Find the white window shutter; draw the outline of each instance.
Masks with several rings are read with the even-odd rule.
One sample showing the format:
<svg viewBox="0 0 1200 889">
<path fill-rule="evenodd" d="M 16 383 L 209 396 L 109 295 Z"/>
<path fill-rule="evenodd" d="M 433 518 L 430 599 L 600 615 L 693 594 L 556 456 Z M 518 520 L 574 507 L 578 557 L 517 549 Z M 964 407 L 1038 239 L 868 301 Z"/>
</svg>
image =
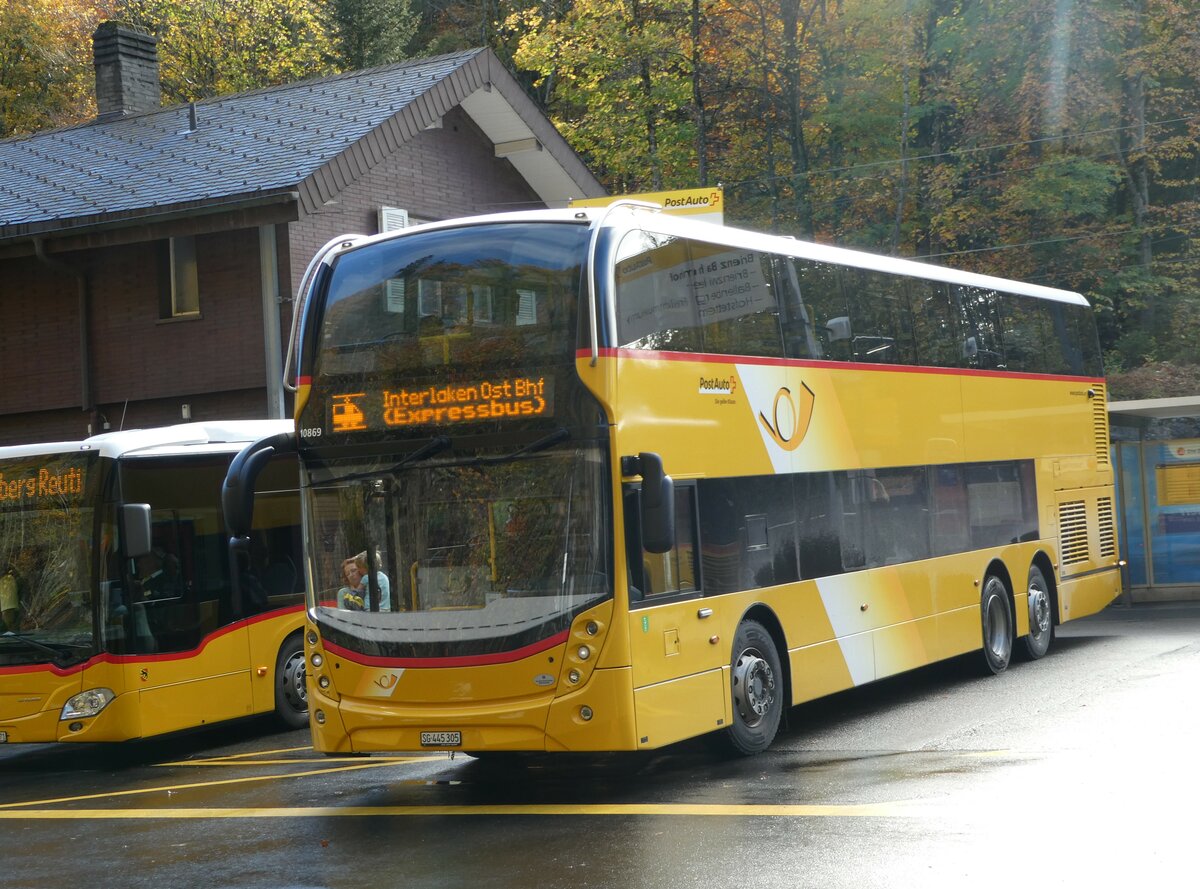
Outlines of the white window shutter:
<svg viewBox="0 0 1200 889">
<path fill-rule="evenodd" d="M 384 206 L 379 208 L 379 232 L 382 233 L 402 229 L 409 225 L 407 210 L 393 207 Z"/>
<path fill-rule="evenodd" d="M 378 212 L 378 224 L 380 233 L 398 230 L 407 227 L 409 223 L 407 210 L 393 207 L 381 206 Z M 403 279 L 389 279 L 385 285 L 385 307 L 387 312 L 397 314 L 403 314 L 405 310 L 406 287 Z"/>
</svg>

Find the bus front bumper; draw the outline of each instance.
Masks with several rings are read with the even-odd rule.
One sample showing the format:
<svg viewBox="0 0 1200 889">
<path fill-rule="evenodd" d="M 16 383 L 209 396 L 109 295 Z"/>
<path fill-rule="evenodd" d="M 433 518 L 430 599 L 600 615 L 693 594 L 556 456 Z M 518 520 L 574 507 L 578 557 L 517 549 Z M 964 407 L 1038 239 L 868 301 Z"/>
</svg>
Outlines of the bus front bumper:
<svg viewBox="0 0 1200 889">
<path fill-rule="evenodd" d="M 309 683 L 310 720 L 315 750 L 328 753 L 434 750 L 449 751 L 599 751 L 636 749 L 631 668 L 596 669 L 584 687 L 558 694 L 507 702 L 478 702 L 438 705 L 409 705 L 345 697 L 339 700 L 326 695 Z"/>
</svg>

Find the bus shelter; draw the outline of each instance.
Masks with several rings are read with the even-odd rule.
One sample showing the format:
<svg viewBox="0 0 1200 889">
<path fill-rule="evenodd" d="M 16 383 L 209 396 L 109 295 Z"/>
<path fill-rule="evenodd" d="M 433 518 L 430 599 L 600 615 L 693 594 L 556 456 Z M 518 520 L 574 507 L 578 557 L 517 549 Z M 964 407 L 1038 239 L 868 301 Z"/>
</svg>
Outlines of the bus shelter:
<svg viewBox="0 0 1200 889">
<path fill-rule="evenodd" d="M 1131 603 L 1200 600 L 1200 396 L 1111 402 L 1108 407 L 1121 520 L 1119 524 L 1121 552 L 1127 564 L 1123 579 L 1125 601 Z"/>
</svg>

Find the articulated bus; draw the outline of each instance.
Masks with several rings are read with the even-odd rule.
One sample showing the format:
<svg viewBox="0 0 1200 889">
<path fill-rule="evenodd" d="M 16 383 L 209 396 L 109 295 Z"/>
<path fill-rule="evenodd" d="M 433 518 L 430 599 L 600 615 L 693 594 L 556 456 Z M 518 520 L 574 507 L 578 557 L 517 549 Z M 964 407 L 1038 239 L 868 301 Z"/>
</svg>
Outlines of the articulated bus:
<svg viewBox="0 0 1200 889">
<path fill-rule="evenodd" d="M 229 421 L 105 433 L 79 441 L 0 448 L 0 743 L 71 741 L 125 741 L 273 711 L 291 728 L 307 726 L 307 694 L 302 636 L 304 591 L 296 459 L 284 456 L 265 466 L 258 480 L 254 546 L 233 576 L 221 508 L 221 488 L 231 460 L 248 443 L 293 426 L 290 421 Z"/>
<path fill-rule="evenodd" d="M 786 707 L 973 651 L 984 674 L 1045 654 L 1058 624 L 1102 610 L 1120 591 L 1104 384 L 1092 310 L 1079 294 L 665 216 L 642 206 L 608 208 L 508 214 L 429 224 L 387 235 L 337 238 L 316 255 L 305 278 L 287 376 L 298 383 L 296 431 L 249 447 L 230 469 L 230 533 L 245 537 L 254 508 L 245 494 L 254 461 L 295 448 L 300 456 L 308 587 L 306 638 L 311 725 L 318 750 L 606 751 L 654 748 L 708 733 L 739 754 L 767 748 Z M 344 567 L 357 554 L 365 584 Z M 362 590 L 361 607 L 347 607 L 349 588 Z"/>
</svg>

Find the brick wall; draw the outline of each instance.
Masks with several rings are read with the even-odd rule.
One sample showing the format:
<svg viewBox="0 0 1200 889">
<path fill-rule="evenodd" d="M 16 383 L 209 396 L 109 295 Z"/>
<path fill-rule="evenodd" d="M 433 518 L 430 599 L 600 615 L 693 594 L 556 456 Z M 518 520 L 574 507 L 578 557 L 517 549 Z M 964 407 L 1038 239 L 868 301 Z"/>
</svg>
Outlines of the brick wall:
<svg viewBox="0 0 1200 889">
<path fill-rule="evenodd" d="M 33 257 L 6 260 L 0 264 L 0 415 L 69 407 L 80 408 L 82 403 L 79 354 L 78 289 L 75 277 L 51 269 Z M 76 255 L 65 258 L 72 264 L 79 262 Z"/>
<path fill-rule="evenodd" d="M 94 394 L 97 402 L 113 403 L 245 388 L 263 384 L 264 374 L 261 297 L 257 231 L 250 230 L 196 236 L 196 252 L 200 298 L 200 317 L 171 320 L 159 319 L 161 241 L 110 249 L 96 273 L 93 291 Z"/>
<path fill-rule="evenodd" d="M 265 370 L 257 229 L 196 235 L 196 248 L 201 307 L 200 318 L 160 320 L 161 241 L 153 241 L 61 256 L 72 267 L 87 269 L 91 296 L 90 334 L 93 401 L 115 428 L 123 411 L 127 428 L 180 421 L 180 404 L 190 402 L 193 410 L 226 407 L 238 414 L 206 414 L 205 419 L 263 417 L 266 411 Z M 23 443 L 84 436 L 90 417 L 83 410 L 76 281 L 73 277 L 48 268 L 31 257 L 0 263 L 0 275 L 6 282 L 0 294 L 0 442 Z"/>
<path fill-rule="evenodd" d="M 266 399 L 263 389 L 247 390 L 196 395 L 122 404 L 103 405 L 89 433 L 90 416 L 77 408 L 0 416 L 0 445 L 23 444 L 46 441 L 75 441 L 104 431 L 102 424 L 107 420 L 111 430 L 159 427 L 184 422 L 181 416 L 181 405 L 186 402 L 190 407 L 192 420 L 262 419 L 266 414 Z"/>
</svg>

